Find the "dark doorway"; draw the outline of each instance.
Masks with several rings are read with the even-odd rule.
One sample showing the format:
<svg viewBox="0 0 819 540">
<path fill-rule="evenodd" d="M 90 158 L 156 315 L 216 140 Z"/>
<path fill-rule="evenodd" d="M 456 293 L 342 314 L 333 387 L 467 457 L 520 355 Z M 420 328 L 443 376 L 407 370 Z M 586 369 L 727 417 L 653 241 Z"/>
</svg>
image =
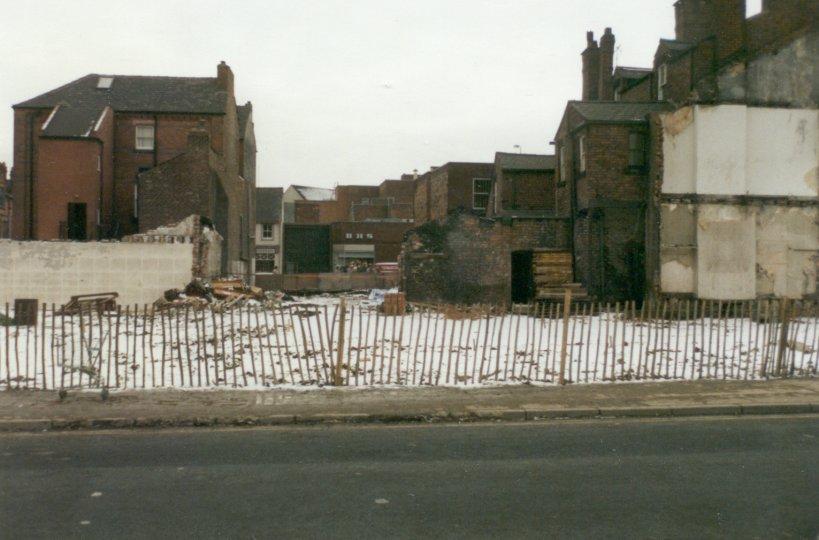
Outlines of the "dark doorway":
<svg viewBox="0 0 819 540">
<path fill-rule="evenodd" d="M 512 275 L 511 279 L 512 297 L 513 303 L 529 303 L 534 297 L 534 293 L 535 289 L 533 267 L 533 251 L 516 251 L 512 253 Z"/>
<path fill-rule="evenodd" d="M 73 240 L 83 241 L 87 240 L 87 222 L 86 203 L 68 203 L 67 230 L 67 235 L 68 239 Z"/>
</svg>

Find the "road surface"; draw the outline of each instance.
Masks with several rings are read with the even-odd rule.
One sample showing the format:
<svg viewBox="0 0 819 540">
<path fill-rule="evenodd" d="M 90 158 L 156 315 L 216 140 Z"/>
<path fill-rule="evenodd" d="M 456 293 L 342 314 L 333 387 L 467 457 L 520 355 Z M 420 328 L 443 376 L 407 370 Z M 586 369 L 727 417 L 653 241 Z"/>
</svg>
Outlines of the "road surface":
<svg viewBox="0 0 819 540">
<path fill-rule="evenodd" d="M 499 424 L 303 427 L 255 429 L 127 431 L 0 435 L 0 538 L 190 538 L 228 537 L 235 538 L 388 538 L 611 537 L 634 538 L 783 537 L 816 538 L 819 527 L 819 417 L 793 417 L 568 421 L 537 424 Z"/>
</svg>

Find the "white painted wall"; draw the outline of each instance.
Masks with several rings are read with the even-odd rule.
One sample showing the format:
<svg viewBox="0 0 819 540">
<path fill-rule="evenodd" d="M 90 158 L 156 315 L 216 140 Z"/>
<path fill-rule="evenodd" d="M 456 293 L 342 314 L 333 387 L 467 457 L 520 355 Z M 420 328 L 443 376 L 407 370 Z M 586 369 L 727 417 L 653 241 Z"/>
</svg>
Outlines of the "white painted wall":
<svg viewBox="0 0 819 540">
<path fill-rule="evenodd" d="M 676 194 L 691 193 L 696 192 L 696 177 L 694 111 L 694 107 L 684 107 L 676 111 L 661 116 L 663 128 L 663 153 L 664 157 L 663 170 L 663 192 Z"/>
<path fill-rule="evenodd" d="M 696 194 L 741 195 L 746 193 L 746 163 L 747 159 L 746 146 L 747 120 L 746 107 L 742 105 L 723 105 L 714 107 L 695 106 L 694 120 L 695 136 Z"/>
<path fill-rule="evenodd" d="M 756 297 L 756 265 L 755 220 L 754 212 L 748 208 L 719 205 L 699 205 L 697 219 L 697 293 L 700 298 L 711 299 L 752 299 Z"/>
<path fill-rule="evenodd" d="M 809 109 L 760 108 L 741 105 L 720 105 L 687 107 L 661 116 L 664 130 L 663 147 L 664 163 L 662 192 L 670 194 L 689 193 L 717 195 L 750 195 L 812 197 L 819 196 L 819 111 Z"/>
<path fill-rule="evenodd" d="M 781 195 L 807 197 L 817 196 L 817 180 L 819 156 L 819 111 L 813 110 L 749 108 L 747 128 L 747 169 L 746 192 L 755 195 Z"/>
<path fill-rule="evenodd" d="M 662 115 L 664 164 L 662 190 L 663 194 L 688 194 L 730 196 L 796 197 L 816 201 L 819 194 L 819 111 L 810 109 L 757 108 L 741 105 L 690 106 Z M 668 293 L 693 292 L 702 298 L 741 299 L 772 295 L 798 298 L 815 293 L 819 260 L 819 208 L 790 206 L 760 200 L 752 205 L 696 204 L 696 241 L 690 256 L 681 247 L 661 242 L 660 279 L 662 290 Z M 661 231 L 671 225 L 661 222 Z"/>
<path fill-rule="evenodd" d="M 106 292 L 118 292 L 120 304 L 149 304 L 158 299 L 166 289 L 184 287 L 192 279 L 193 245 L 189 243 L 43 242 L 0 241 L 0 303 L 13 302 L 15 298 L 34 298 L 42 303 L 62 305 L 73 295 Z"/>
</svg>

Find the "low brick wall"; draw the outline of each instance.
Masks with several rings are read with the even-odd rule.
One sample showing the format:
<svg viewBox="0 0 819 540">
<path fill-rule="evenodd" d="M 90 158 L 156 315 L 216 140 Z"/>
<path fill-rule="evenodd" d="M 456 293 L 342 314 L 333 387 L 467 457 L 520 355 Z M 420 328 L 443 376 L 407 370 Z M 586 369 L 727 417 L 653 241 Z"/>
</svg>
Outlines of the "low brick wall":
<svg viewBox="0 0 819 540">
<path fill-rule="evenodd" d="M 24 242 L 0 240 L 0 304 L 11 303 L 17 298 L 35 298 L 41 303 L 63 305 L 73 295 L 106 292 L 118 292 L 120 304 L 140 304 L 153 303 L 166 289 L 183 287 L 191 280 L 194 264 L 194 245 L 189 240 L 170 243 L 122 242 L 50 242 L 30 241 Z"/>
</svg>

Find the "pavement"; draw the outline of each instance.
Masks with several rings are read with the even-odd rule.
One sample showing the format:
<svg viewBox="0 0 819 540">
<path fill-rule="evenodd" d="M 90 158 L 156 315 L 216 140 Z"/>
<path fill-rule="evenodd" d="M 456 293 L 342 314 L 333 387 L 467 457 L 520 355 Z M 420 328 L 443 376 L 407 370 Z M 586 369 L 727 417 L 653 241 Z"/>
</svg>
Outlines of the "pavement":
<svg viewBox="0 0 819 540">
<path fill-rule="evenodd" d="M 819 531 L 819 452 L 819 417 L 803 415 L 582 420 L 506 423 L 275 426 L 254 428 L 162 429 L 28 433 L 0 434 L 0 538 L 652 538 L 816 538 Z"/>
<path fill-rule="evenodd" d="M 235 425 L 267 425 L 317 423 L 415 422 L 500 420 L 515 421 L 561 418 L 641 417 L 819 413 L 819 379 L 808 378 L 761 381 L 679 381 L 538 387 L 534 386 L 500 386 L 484 388 L 322 388 L 303 391 L 280 389 L 260 391 L 236 390 L 210 390 L 206 391 L 164 390 L 113 392 L 104 401 L 99 392 L 71 392 L 62 401 L 55 391 L 0 391 L 0 432 L 100 428 L 131 428 Z"/>
</svg>

